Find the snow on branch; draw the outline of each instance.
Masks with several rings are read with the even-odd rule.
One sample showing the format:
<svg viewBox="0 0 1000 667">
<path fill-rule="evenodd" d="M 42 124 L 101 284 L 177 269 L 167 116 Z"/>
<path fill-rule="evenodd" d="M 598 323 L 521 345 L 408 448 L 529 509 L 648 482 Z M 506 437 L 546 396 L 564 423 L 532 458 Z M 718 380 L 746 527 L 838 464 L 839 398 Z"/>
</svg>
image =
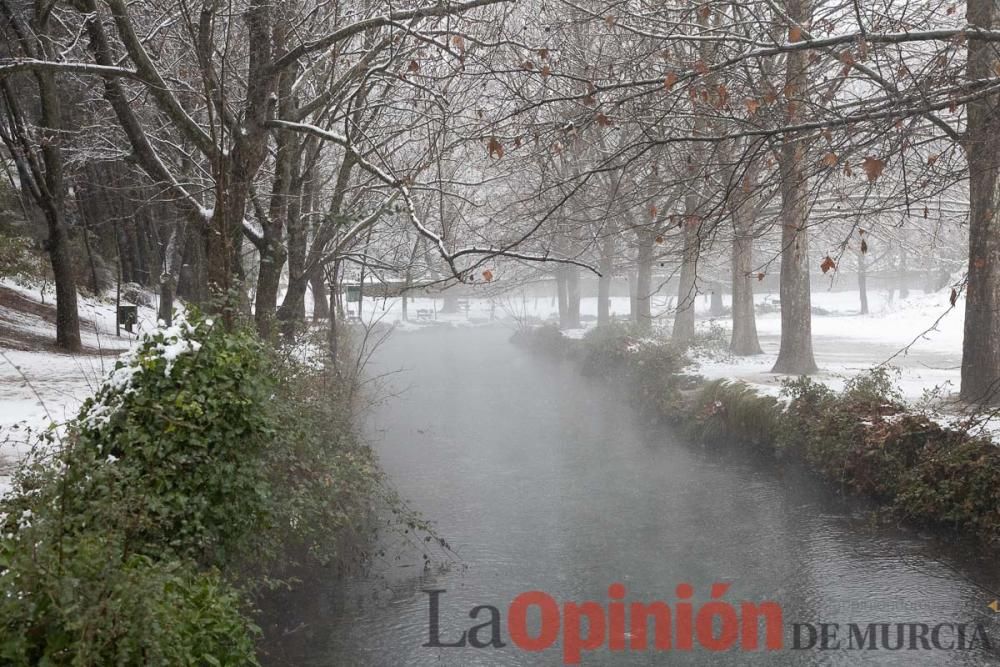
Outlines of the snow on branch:
<svg viewBox="0 0 1000 667">
<path fill-rule="evenodd" d="M 404 210 L 410 222 L 419 233 L 433 243 L 438 253 L 448 265 L 453 275 L 460 280 L 467 271 L 458 268 L 456 261 L 459 257 L 470 256 L 507 257 L 532 262 L 548 262 L 575 265 L 588 270 L 599 276 L 600 272 L 590 264 L 572 258 L 553 255 L 549 253 L 535 254 L 516 251 L 509 247 L 503 248 L 468 246 L 449 253 L 442 237 L 427 227 L 420 219 L 406 181 L 391 174 L 366 159 L 355 150 L 352 143 L 343 135 L 309 124 L 278 120 L 270 120 L 266 125 L 309 134 L 336 143 L 350 153 L 360 166 L 385 184 L 395 189 L 403 201 Z"/>
</svg>

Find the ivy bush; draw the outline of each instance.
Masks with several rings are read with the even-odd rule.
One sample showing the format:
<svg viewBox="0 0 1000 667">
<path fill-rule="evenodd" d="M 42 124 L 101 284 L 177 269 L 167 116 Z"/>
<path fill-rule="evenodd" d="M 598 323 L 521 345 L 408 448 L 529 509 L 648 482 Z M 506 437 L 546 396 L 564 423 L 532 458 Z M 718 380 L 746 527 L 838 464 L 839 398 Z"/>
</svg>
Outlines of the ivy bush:
<svg viewBox="0 0 1000 667">
<path fill-rule="evenodd" d="M 287 563 L 329 563 L 342 556 L 343 534 L 362 530 L 383 480 L 372 452 L 353 434 L 352 408 L 335 376 L 315 365 L 280 356 L 248 331 L 230 331 L 196 314 L 146 338 L 134 352 L 119 361 L 105 382 L 67 426 L 45 432 L 46 445 L 16 475 L 14 491 L 0 502 L 0 663 L 18 665 L 255 665 L 255 642 L 259 632 L 248 614 L 256 577 L 268 577 Z"/>
</svg>

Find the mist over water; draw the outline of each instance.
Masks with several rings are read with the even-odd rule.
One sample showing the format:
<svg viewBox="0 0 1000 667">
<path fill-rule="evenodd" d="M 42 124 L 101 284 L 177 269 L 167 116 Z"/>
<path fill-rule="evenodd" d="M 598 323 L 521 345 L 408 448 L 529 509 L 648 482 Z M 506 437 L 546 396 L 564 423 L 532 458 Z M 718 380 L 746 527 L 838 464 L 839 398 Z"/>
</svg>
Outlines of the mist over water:
<svg viewBox="0 0 1000 667">
<path fill-rule="evenodd" d="M 995 645 L 1000 638 L 1000 617 L 986 608 L 999 584 L 995 566 L 969 550 L 914 533 L 875 525 L 868 508 L 845 500 L 807 474 L 733 450 L 711 451 L 689 443 L 667 429 L 645 427 L 616 385 L 582 377 L 574 364 L 545 360 L 507 343 L 510 331 L 500 327 L 443 328 L 396 334 L 375 354 L 370 373 L 389 373 L 388 386 L 401 393 L 379 405 L 367 427 L 389 477 L 410 505 L 432 521 L 462 559 L 445 571 L 423 571 L 417 553 L 390 554 L 373 576 L 308 582 L 309 604 L 300 628 L 281 641 L 282 661 L 299 665 L 562 665 L 560 644 L 542 653 L 526 653 L 509 643 L 506 613 L 511 600 L 523 591 L 543 590 L 560 602 L 592 600 L 607 603 L 607 586 L 618 581 L 627 586 L 626 602 L 676 601 L 675 586 L 685 581 L 694 585 L 696 605 L 707 600 L 712 582 L 731 582 L 727 602 L 774 600 L 783 606 L 787 649 L 779 652 L 606 652 L 584 653 L 583 664 L 693 664 L 704 665 L 785 664 L 1000 665 L 1000 653 L 983 651 L 788 651 L 791 623 L 984 623 Z M 470 621 L 468 613 L 475 605 L 493 605 L 502 611 L 504 649 L 424 648 L 428 635 L 428 588 L 447 590 L 441 598 L 441 640 L 451 641 L 486 617 Z"/>
</svg>

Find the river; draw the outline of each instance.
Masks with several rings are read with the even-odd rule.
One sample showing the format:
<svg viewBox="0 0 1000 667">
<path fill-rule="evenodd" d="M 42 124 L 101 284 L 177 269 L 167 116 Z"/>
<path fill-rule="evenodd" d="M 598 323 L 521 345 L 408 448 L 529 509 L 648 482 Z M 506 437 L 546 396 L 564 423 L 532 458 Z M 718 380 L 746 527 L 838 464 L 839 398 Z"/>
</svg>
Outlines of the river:
<svg viewBox="0 0 1000 667">
<path fill-rule="evenodd" d="M 872 508 L 842 498 L 804 472 L 735 450 L 704 448 L 685 442 L 670 431 L 643 426 L 616 385 L 582 377 L 573 364 L 541 358 L 507 343 L 510 332 L 500 327 L 396 333 L 374 356 L 371 373 L 380 375 L 391 394 L 372 413 L 368 430 L 389 477 L 411 506 L 433 521 L 461 558 L 450 567 L 422 569 L 413 553 L 390 554 L 369 576 L 309 582 L 304 593 L 312 600 L 274 658 L 275 664 L 373 666 L 420 665 L 562 665 L 560 644 L 536 654 L 514 647 L 507 632 L 507 606 L 522 591 L 542 590 L 560 603 L 593 600 L 606 605 L 609 585 L 618 581 L 627 588 L 626 602 L 676 601 L 675 586 L 685 582 L 694 586 L 696 607 L 707 600 L 713 582 L 730 583 L 726 602 L 775 600 L 783 609 L 785 648 L 780 651 L 607 651 L 584 652 L 582 665 L 694 664 L 699 665 L 977 665 L 1000 664 L 1000 653 L 978 642 L 972 650 L 847 650 L 848 623 L 982 624 L 994 645 L 1000 645 L 1000 615 L 987 607 L 1000 585 L 995 562 L 978 550 L 874 520 Z M 429 596 L 423 589 L 440 589 L 440 641 L 449 643 L 487 616 L 470 621 L 469 611 L 478 604 L 500 609 L 504 648 L 428 648 Z M 791 649 L 795 623 L 840 623 L 841 649 Z"/>
</svg>

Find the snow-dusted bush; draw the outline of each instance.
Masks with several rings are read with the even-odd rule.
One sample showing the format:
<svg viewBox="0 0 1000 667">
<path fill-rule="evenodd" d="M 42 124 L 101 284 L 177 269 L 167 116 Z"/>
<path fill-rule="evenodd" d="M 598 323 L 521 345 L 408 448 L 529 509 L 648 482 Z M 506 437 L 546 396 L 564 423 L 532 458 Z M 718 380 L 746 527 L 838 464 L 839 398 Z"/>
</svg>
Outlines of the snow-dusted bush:
<svg viewBox="0 0 1000 667">
<path fill-rule="evenodd" d="M 254 664 L 254 627 L 242 611 L 257 580 L 290 574 L 276 566 L 294 562 L 328 563 L 343 556 L 344 537 L 365 530 L 376 494 L 388 501 L 410 530 L 424 526 L 403 511 L 397 498 L 381 490 L 382 477 L 372 452 L 355 437 L 349 389 L 337 374 L 280 356 L 250 332 L 233 332 L 195 315 L 145 337 L 134 353 L 124 356 L 66 429 L 46 432 L 56 454 L 33 459 L 17 476 L 15 490 L 0 503 L 0 664 L 102 665 L 107 664 Z M 240 592 L 227 582 L 240 581 Z"/>
</svg>

